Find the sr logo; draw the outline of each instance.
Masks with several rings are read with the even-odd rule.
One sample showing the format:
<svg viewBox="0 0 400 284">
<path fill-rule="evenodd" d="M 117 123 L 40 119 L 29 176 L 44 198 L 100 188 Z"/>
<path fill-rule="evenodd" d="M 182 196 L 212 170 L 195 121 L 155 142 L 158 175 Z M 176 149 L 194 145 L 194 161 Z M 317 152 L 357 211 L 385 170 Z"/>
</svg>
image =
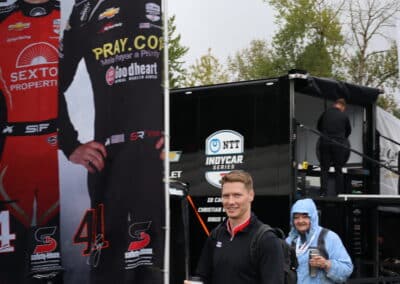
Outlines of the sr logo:
<svg viewBox="0 0 400 284">
<path fill-rule="evenodd" d="M 139 250 L 144 248 L 150 243 L 151 239 L 150 235 L 145 232 L 150 229 L 151 225 L 151 221 L 147 222 L 145 222 L 135 223 L 129 226 L 129 236 L 135 241 L 133 241 L 129 244 L 128 251 L 132 251 Z"/>
<path fill-rule="evenodd" d="M 35 254 L 42 253 L 46 253 L 54 251 L 57 247 L 57 242 L 53 237 L 56 233 L 57 228 L 55 227 L 43 227 L 36 229 L 36 230 L 34 234 L 35 241 L 40 244 L 35 247 L 34 252 Z"/>
</svg>

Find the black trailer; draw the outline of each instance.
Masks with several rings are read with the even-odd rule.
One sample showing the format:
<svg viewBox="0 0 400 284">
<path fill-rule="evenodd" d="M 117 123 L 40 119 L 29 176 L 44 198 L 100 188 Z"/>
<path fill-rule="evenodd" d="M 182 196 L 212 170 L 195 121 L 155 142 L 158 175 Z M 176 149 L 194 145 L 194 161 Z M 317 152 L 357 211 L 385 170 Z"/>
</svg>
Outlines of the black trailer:
<svg viewBox="0 0 400 284">
<path fill-rule="evenodd" d="M 208 231 L 223 220 L 224 214 L 221 206 L 219 180 L 223 174 L 234 169 L 245 169 L 254 176 L 256 197 L 252 209 L 263 222 L 282 228 L 287 233 L 289 229 L 289 213 L 291 204 L 297 199 L 306 196 L 314 197 L 321 214 L 321 224 L 335 231 L 340 235 L 352 257 L 355 267 L 351 282 L 361 278 L 367 281 L 378 281 L 382 275 L 382 261 L 385 257 L 380 249 L 380 239 L 381 235 L 379 205 L 400 206 L 400 198 L 379 196 L 379 163 L 375 162 L 379 157 L 376 135 L 376 101 L 381 91 L 377 89 L 355 85 L 330 79 L 313 77 L 303 72 L 294 71 L 282 77 L 259 80 L 173 90 L 170 95 L 171 151 L 170 156 L 171 178 L 188 184 L 191 209 L 189 214 L 190 240 L 190 269 L 194 269 Z M 319 115 L 339 97 L 344 97 L 348 103 L 348 112 L 353 130 L 350 139 L 352 151 L 345 170 L 346 195 L 320 198 L 315 195 L 319 187 L 319 164 L 316 149 L 318 134 L 314 131 Z M 172 283 L 181 283 L 183 272 L 175 269 Z M 179 240 L 172 246 L 172 251 L 181 245 Z M 172 224 L 180 224 L 176 219 Z"/>
</svg>

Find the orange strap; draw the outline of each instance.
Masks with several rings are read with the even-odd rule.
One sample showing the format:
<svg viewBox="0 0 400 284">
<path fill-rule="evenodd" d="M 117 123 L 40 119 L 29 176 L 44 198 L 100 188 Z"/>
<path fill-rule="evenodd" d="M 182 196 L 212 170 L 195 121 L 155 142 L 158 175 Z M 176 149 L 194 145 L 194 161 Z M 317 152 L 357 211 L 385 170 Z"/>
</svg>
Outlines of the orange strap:
<svg viewBox="0 0 400 284">
<path fill-rule="evenodd" d="M 186 195 L 188 196 L 186 197 L 190 204 L 192 208 L 196 215 L 196 216 L 202 227 L 207 236 L 211 235 L 207 227 L 202 218 L 198 212 L 198 211 L 190 195 Z"/>
</svg>

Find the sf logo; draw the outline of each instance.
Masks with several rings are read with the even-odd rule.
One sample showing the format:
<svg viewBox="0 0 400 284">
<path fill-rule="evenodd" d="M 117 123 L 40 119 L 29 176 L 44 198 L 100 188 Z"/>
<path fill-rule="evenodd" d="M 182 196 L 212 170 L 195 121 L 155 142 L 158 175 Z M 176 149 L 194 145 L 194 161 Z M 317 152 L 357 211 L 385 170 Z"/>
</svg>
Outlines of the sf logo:
<svg viewBox="0 0 400 284">
<path fill-rule="evenodd" d="M 128 251 L 134 251 L 139 250 L 144 248 L 150 243 L 151 239 L 150 235 L 145 232 L 150 229 L 151 225 L 151 221 L 147 222 L 135 223 L 129 226 L 129 231 L 128 229 L 129 236 L 135 241 L 133 241 L 129 244 Z"/>
<path fill-rule="evenodd" d="M 34 254 L 42 253 L 46 253 L 54 251 L 57 247 L 57 241 L 51 236 L 54 236 L 56 232 L 56 227 L 42 227 L 44 228 L 39 228 L 35 231 L 34 236 L 35 241 L 40 244 L 36 246 L 34 250 Z"/>
</svg>

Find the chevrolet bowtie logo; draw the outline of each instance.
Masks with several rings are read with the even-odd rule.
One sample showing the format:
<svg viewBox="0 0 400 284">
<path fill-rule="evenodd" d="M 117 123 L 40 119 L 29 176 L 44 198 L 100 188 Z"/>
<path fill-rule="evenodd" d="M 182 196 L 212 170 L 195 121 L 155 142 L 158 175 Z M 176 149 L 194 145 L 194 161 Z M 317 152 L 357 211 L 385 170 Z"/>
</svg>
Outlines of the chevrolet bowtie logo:
<svg viewBox="0 0 400 284">
<path fill-rule="evenodd" d="M 8 28 L 9 31 L 14 31 L 12 30 L 19 31 L 26 29 L 30 27 L 30 23 L 17 22 L 17 23 L 9 25 Z"/>
<path fill-rule="evenodd" d="M 120 9 L 121 8 L 117 8 L 111 7 L 113 8 L 109 8 L 99 15 L 99 20 L 101 20 L 105 18 L 110 19 L 114 17 L 115 15 L 119 13 Z"/>
</svg>

